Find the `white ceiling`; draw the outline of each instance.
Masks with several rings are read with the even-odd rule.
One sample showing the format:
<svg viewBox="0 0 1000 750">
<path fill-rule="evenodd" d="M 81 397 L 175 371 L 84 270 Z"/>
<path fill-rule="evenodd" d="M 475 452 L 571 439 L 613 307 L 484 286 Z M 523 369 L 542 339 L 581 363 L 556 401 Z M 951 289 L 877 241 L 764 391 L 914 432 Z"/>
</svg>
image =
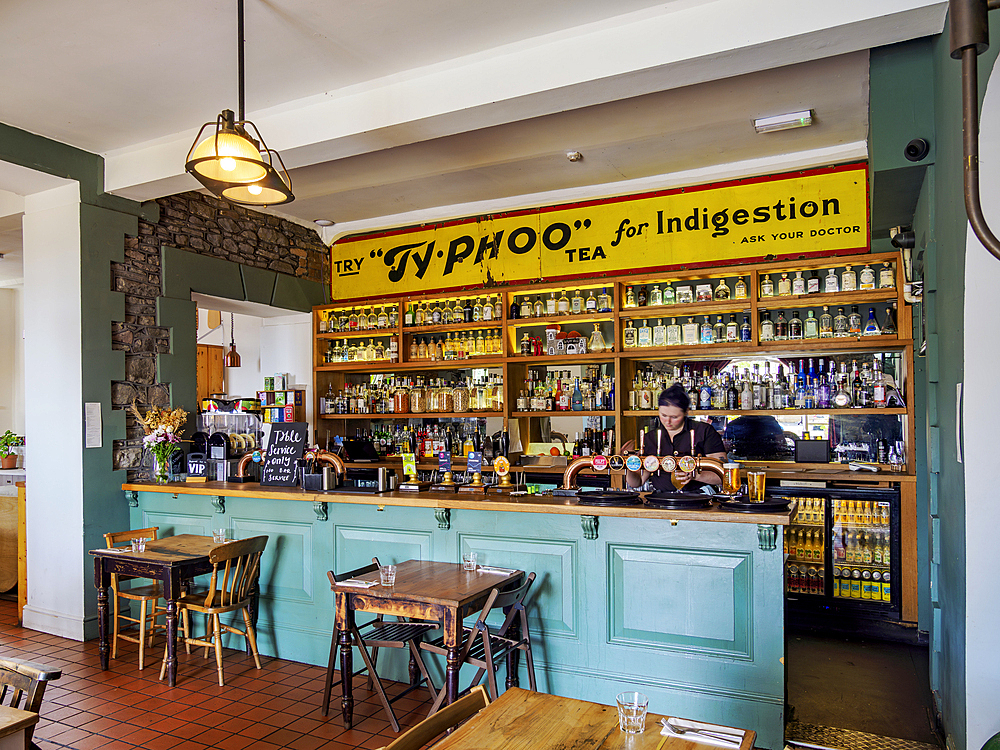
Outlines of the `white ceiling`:
<svg viewBox="0 0 1000 750">
<path fill-rule="evenodd" d="M 623 192 L 633 183 L 668 187 L 717 167 L 721 175 L 813 166 L 866 155 L 869 48 L 941 32 L 947 5 L 943 0 L 844 0 L 823 4 L 783 0 L 504 0 L 365 0 L 246 0 L 247 114 L 291 168 L 297 200 L 274 211 L 300 221 L 329 217 L 339 223 L 324 236 L 412 219 L 464 215 L 469 208 L 561 200 L 568 194 Z M 200 125 L 236 103 L 236 0 L 189 0 L 155 3 L 127 0 L 6 0 L 0 7 L 0 48 L 9 64 L 0 66 L 0 121 L 105 155 L 107 190 L 141 201 L 198 187 L 183 171 L 183 159 Z M 753 117 L 813 108 L 815 127 L 757 137 L 749 124 Z M 30 179 L 2 181 L 0 188 L 24 195 L 38 188 Z M 567 150 L 583 151 L 583 162 L 567 162 Z M 0 244 L 14 238 L 0 227 Z"/>
</svg>

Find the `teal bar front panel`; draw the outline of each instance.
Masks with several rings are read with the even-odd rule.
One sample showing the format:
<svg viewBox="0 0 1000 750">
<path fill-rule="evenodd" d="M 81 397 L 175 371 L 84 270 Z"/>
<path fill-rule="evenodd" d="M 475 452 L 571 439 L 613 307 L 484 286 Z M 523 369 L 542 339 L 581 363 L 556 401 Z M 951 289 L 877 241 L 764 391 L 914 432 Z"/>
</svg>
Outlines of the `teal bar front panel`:
<svg viewBox="0 0 1000 750">
<path fill-rule="evenodd" d="M 599 520 L 597 540 L 585 540 L 579 515 L 450 510 L 450 529 L 441 529 L 432 509 L 329 502 L 327 521 L 320 520 L 309 502 L 226 497 L 223 513 L 217 513 L 207 497 L 143 492 L 131 518 L 134 525 L 160 525 L 161 534 L 202 533 L 223 526 L 235 539 L 264 534 L 270 538 L 262 565 L 259 643 L 262 653 L 305 663 L 326 665 L 335 610 L 326 571 L 345 571 L 371 563 L 373 556 L 385 563 L 416 559 L 458 562 L 464 552 L 475 551 L 481 564 L 518 568 L 537 573 L 529 605 L 538 690 L 610 705 L 622 690 L 633 689 L 648 694 L 652 711 L 755 729 L 759 748 L 779 748 L 783 746 L 784 644 L 781 549 L 761 551 L 756 524 L 671 521 L 606 517 Z M 391 679 L 406 680 L 405 653 L 380 654 L 380 673 Z M 444 666 L 428 654 L 430 670 L 439 680 Z M 520 682 L 528 686 L 522 659 Z"/>
</svg>

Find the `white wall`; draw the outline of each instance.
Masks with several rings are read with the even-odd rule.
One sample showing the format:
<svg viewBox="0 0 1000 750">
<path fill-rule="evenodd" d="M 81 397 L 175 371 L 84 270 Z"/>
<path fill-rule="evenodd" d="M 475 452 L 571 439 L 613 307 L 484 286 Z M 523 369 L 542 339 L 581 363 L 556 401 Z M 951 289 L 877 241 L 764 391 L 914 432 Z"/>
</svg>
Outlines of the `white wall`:
<svg viewBox="0 0 1000 750">
<path fill-rule="evenodd" d="M 19 435 L 23 435 L 25 423 L 24 384 L 23 287 L 17 286 L 8 288 L 0 288 L 0 434 L 9 429 Z"/>
<path fill-rule="evenodd" d="M 967 748 L 980 748 L 989 737 L 1000 731 L 1000 651 L 996 643 L 997 624 L 1000 620 L 1000 591 L 996 584 L 996 572 L 1000 565 L 1000 547 L 997 543 L 996 529 L 1000 527 L 1000 510 L 994 477 L 997 445 L 995 424 L 1000 411 L 1000 390 L 997 386 L 1000 369 L 1000 337 L 997 333 L 996 291 L 1000 286 L 1000 262 L 984 249 L 970 229 L 967 240 L 964 338 L 965 376 L 962 416 L 966 494 L 966 694 Z M 998 62 L 988 84 L 981 119 L 981 187 L 984 212 L 994 232 L 1000 231 L 1000 75 Z"/>
<path fill-rule="evenodd" d="M 26 197 L 23 224 L 24 266 L 24 307 L 25 417 L 27 452 L 28 497 L 27 512 L 28 602 L 23 615 L 25 627 L 79 640 L 84 640 L 84 596 L 93 596 L 93 582 L 84 572 L 83 466 L 82 337 L 79 187 L 76 183 Z M 54 464 L 51 451 L 29 450 L 33 446 L 58 446 L 58 460 Z"/>
<path fill-rule="evenodd" d="M 260 364 L 260 338 L 262 319 L 258 317 L 234 314 L 236 349 L 241 359 L 241 366 L 237 368 L 225 368 L 224 385 L 226 394 L 232 397 L 255 397 L 257 391 L 263 387 L 263 377 Z M 222 313 L 222 327 L 209 334 L 206 318 L 206 311 L 199 308 L 199 344 L 223 346 L 227 352 L 229 348 L 231 327 L 229 313 Z"/>
</svg>

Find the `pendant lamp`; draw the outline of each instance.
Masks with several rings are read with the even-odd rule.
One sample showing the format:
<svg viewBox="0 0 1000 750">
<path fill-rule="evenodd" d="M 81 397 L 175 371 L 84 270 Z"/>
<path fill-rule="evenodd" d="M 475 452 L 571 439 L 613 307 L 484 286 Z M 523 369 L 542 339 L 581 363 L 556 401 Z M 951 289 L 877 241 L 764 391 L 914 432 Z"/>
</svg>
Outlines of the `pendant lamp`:
<svg viewBox="0 0 1000 750">
<path fill-rule="evenodd" d="M 235 347 L 234 334 L 234 316 L 231 312 L 231 342 L 229 351 L 225 354 L 224 361 L 224 365 L 227 367 L 241 367 L 241 359 Z"/>
<path fill-rule="evenodd" d="M 256 126 L 245 118 L 244 73 L 244 0 L 238 0 L 238 96 L 239 120 L 232 110 L 224 109 L 214 122 L 205 123 L 199 131 L 187 156 L 185 169 L 213 194 L 239 204 L 254 206 L 280 205 L 295 200 L 291 190 L 291 179 L 278 152 L 268 148 Z"/>
</svg>

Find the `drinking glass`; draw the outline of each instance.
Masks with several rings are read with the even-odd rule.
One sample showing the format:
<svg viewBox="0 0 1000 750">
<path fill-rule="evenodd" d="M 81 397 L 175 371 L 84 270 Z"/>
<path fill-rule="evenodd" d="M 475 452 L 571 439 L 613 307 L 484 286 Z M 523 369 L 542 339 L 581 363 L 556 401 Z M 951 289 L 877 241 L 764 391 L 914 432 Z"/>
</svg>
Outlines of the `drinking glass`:
<svg viewBox="0 0 1000 750">
<path fill-rule="evenodd" d="M 766 471 L 747 471 L 749 501 L 756 503 L 764 502 L 765 496 Z"/>
<path fill-rule="evenodd" d="M 463 570 L 470 572 L 475 572 L 477 568 L 477 553 L 475 552 L 463 553 Z"/>
<path fill-rule="evenodd" d="M 396 565 L 384 565 L 379 567 L 381 585 L 386 586 L 393 586 L 395 581 L 396 573 Z"/>
<path fill-rule="evenodd" d="M 724 470 L 723 485 L 723 494 L 732 495 L 738 494 L 740 486 L 740 465 L 737 463 L 726 463 L 722 465 Z"/>
<path fill-rule="evenodd" d="M 226 529 L 222 528 L 223 529 L 213 529 L 213 541 L 216 543 L 223 543 L 227 541 L 226 536 Z"/>
<path fill-rule="evenodd" d="M 132 553 L 140 553 L 144 552 L 146 543 L 146 539 L 132 539 L 131 542 Z"/>
<path fill-rule="evenodd" d="M 620 730 L 630 734 L 642 733 L 644 729 L 648 704 L 648 698 L 643 694 L 636 692 L 622 692 L 616 698 L 618 710 Z"/>
</svg>

